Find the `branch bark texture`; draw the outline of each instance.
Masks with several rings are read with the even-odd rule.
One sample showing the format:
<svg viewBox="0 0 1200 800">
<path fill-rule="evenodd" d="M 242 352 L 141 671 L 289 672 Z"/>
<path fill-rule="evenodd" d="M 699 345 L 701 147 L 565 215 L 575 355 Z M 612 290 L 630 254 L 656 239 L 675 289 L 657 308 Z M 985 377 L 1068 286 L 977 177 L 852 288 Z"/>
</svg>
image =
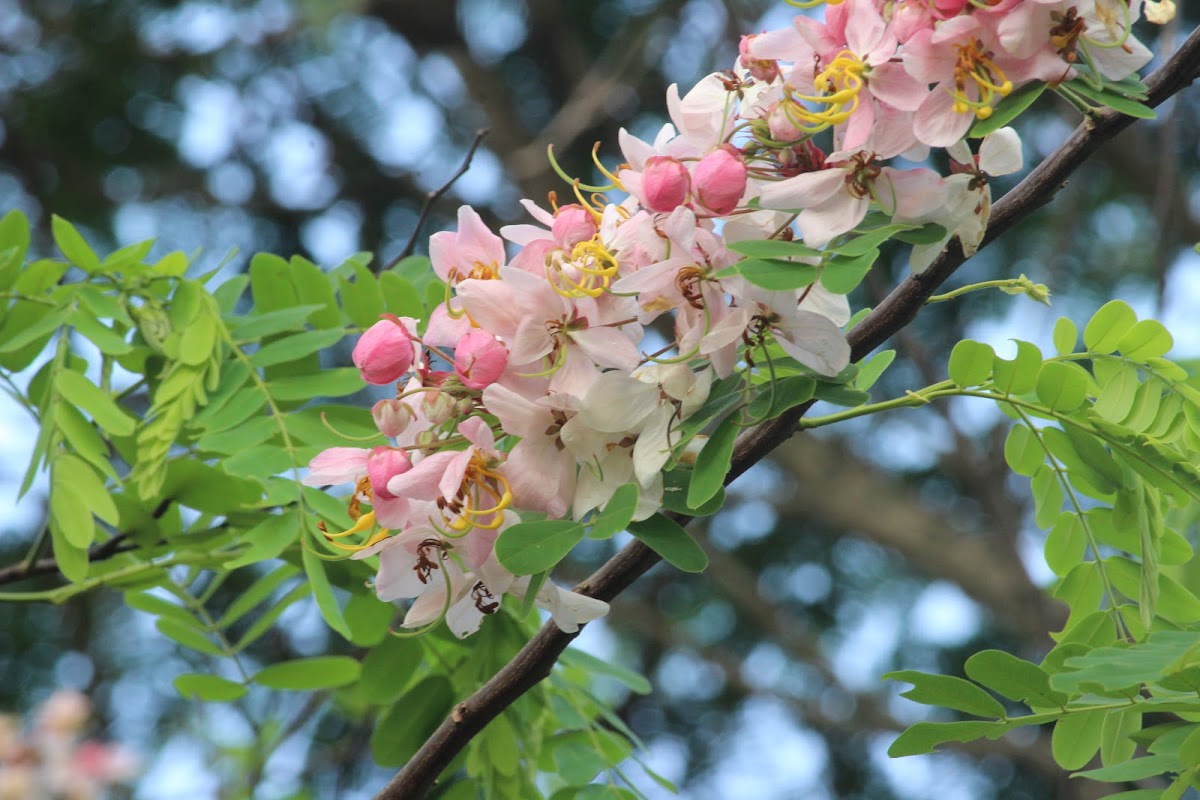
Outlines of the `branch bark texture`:
<svg viewBox="0 0 1200 800">
<path fill-rule="evenodd" d="M 419 800 L 425 797 L 437 778 L 474 736 L 514 701 L 550 674 L 558 657 L 578 634 L 566 634 L 549 622 L 514 658 L 473 695 L 455 706 L 448 717 L 388 785 L 376 795 L 376 800 Z M 1052 200 L 1069 176 L 1102 145 L 1133 123 L 1134 118 L 1109 110 L 1084 120 L 1069 138 L 994 206 L 982 248 L 1017 225 L 1023 219 Z M 854 361 L 861 359 L 913 321 L 926 301 L 967 259 L 955 238 L 925 272 L 908 276 L 848 335 Z M 609 602 L 660 561 L 660 557 L 644 544 L 634 541 L 574 589 Z M 747 432 L 738 441 L 726 483 L 733 481 L 790 437 L 809 406 L 804 404 Z M 1200 78 L 1200 28 L 1158 69 L 1148 78 L 1148 105 L 1155 107 Z"/>
</svg>

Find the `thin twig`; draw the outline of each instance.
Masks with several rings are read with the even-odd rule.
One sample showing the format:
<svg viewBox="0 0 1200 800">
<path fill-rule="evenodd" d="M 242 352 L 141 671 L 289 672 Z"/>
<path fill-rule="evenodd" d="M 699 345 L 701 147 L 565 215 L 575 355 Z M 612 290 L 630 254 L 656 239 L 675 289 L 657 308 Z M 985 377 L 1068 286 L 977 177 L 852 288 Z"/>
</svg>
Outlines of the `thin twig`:
<svg viewBox="0 0 1200 800">
<path fill-rule="evenodd" d="M 376 795 L 376 800 L 422 800 L 444 769 L 489 722 L 549 674 L 559 656 L 579 633 L 566 634 L 549 622 L 494 677 L 470 697 L 455 706 L 447 718 L 387 786 Z M 1068 176 L 1100 147 L 1135 120 L 1111 110 L 1084 121 L 1064 143 L 994 207 L 983 248 L 1054 197 Z M 909 276 L 848 335 L 854 360 L 858 361 L 916 318 L 927 298 L 967 259 L 955 239 L 924 273 Z M 661 560 L 657 554 L 637 540 L 627 546 L 575 589 L 608 602 Z M 812 403 L 796 408 L 747 432 L 738 442 L 726 483 L 741 475 L 796 431 L 798 422 Z M 1200 29 L 1195 30 L 1173 56 L 1148 79 L 1149 92 L 1148 105 L 1155 106 L 1190 85 L 1200 74 Z"/>
<path fill-rule="evenodd" d="M 35 576 L 47 574 L 57 574 L 59 570 L 58 561 L 51 557 L 17 564 L 4 568 L 0 568 L 0 585 L 22 581 Z M 88 553 L 88 562 L 93 563 L 106 560 L 121 553 L 136 549 L 138 544 L 126 541 L 128 534 L 118 534 L 104 542 L 91 548 Z"/>
<path fill-rule="evenodd" d="M 381 268 L 378 272 L 389 270 L 402 260 L 413 254 L 422 227 L 430 214 L 433 206 L 469 168 L 478 147 L 491 130 L 487 128 L 481 128 L 476 131 L 473 140 L 466 153 L 463 161 L 458 169 L 443 185 L 427 194 L 419 216 L 408 241 L 398 255 Z"/>
</svg>

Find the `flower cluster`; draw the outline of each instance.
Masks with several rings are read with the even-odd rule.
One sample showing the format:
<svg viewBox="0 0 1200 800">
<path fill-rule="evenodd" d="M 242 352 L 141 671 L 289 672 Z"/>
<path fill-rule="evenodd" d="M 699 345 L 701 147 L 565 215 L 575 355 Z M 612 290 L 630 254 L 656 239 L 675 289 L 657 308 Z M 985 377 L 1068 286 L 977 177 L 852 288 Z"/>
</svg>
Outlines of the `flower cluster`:
<svg viewBox="0 0 1200 800">
<path fill-rule="evenodd" d="M 847 299 L 818 280 L 841 245 L 861 232 L 869 211 L 897 228 L 928 228 L 911 257 L 919 270 L 956 234 L 969 255 L 983 238 L 990 204 L 989 178 L 1021 169 L 1021 143 L 1011 128 L 997 130 L 973 153 L 963 138 L 974 121 L 991 118 L 997 103 L 1025 82 L 1061 83 L 1083 72 L 1112 81 L 1124 79 L 1151 57 L 1130 31 L 1140 12 L 1140 0 L 845 1 L 829 7 L 823 23 L 802 14 L 787 28 L 744 38 L 735 67 L 706 77 L 684 97 L 672 86 L 666 100 L 671 121 L 651 143 L 621 131 L 622 164 L 611 171 L 595 160 L 608 186 L 572 183 L 575 203 L 521 201 L 533 222 L 490 230 L 474 209 L 460 208 L 456 232 L 436 232 L 428 243 L 432 267 L 446 286 L 446 298 L 426 322 L 387 316 L 363 334 L 352 356 L 367 383 L 398 386 L 397 394 L 374 405 L 373 417 L 388 446 L 331 448 L 313 459 L 307 484 L 353 484 L 350 530 L 325 533 L 330 543 L 357 558 L 379 556 L 376 591 L 382 600 L 413 599 L 403 626 L 418 629 L 443 619 L 460 636 L 473 632 L 506 593 L 533 598 L 567 632 L 607 611 L 602 602 L 509 572 L 495 556 L 494 543 L 524 517 L 587 520 L 628 483 L 639 490 L 635 521 L 662 508 L 665 472 L 686 463 L 697 437 L 684 434 L 684 423 L 706 404 L 715 381 L 737 380 L 746 395 L 784 372 L 834 380 L 849 364 L 850 352 L 842 329 L 851 316 Z M 788 276 L 782 282 L 746 271 L 743 254 L 769 243 Z M 923 161 L 933 146 L 948 149 L 952 173 L 887 165 L 894 156 Z"/>
<path fill-rule="evenodd" d="M 90 714 L 88 699 L 78 692 L 62 690 L 54 693 L 36 710 L 34 723 L 29 731 L 24 731 L 18 718 L 0 714 L 0 800 L 34 800 L 54 798 L 69 798 L 84 800 L 101 797 L 108 787 L 130 781 L 139 771 L 138 759 L 125 748 L 79 738 Z"/>
</svg>

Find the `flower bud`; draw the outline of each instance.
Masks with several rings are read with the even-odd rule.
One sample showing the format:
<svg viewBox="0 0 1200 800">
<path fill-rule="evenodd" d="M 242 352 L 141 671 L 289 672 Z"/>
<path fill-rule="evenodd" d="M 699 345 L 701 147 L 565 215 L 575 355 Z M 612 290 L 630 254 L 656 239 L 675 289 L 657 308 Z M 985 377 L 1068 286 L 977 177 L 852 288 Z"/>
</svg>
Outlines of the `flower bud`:
<svg viewBox="0 0 1200 800">
<path fill-rule="evenodd" d="M 736 149 L 728 145 L 723 145 L 700 160 L 695 169 L 694 178 L 696 194 L 701 204 L 715 215 L 722 216 L 734 211 L 746 190 L 747 178 L 747 168 Z"/>
<path fill-rule="evenodd" d="M 646 160 L 646 166 L 642 173 L 643 202 L 650 211 L 669 213 L 686 201 L 691 187 L 691 181 L 686 167 L 674 158 L 661 156 L 652 156 Z"/>
<path fill-rule="evenodd" d="M 372 408 L 371 412 L 376 425 L 380 432 L 385 436 L 393 438 L 400 435 L 414 418 L 415 414 L 410 406 L 403 401 L 396 398 L 391 398 L 378 401 Z"/>
<path fill-rule="evenodd" d="M 373 325 L 361 336 L 352 353 L 352 360 L 366 382 L 378 385 L 385 385 L 397 381 L 411 368 L 414 357 L 413 341 L 409 332 L 399 320 L 380 320 Z"/>
<path fill-rule="evenodd" d="M 802 137 L 803 131 L 796 127 L 790 116 L 787 114 L 785 101 L 780 101 L 773 106 L 767 117 L 767 125 L 770 136 L 775 141 L 781 143 L 792 142 Z"/>
<path fill-rule="evenodd" d="M 454 416 L 457 404 L 453 397 L 442 391 L 423 392 L 422 405 L 425 415 L 433 425 L 441 425 Z"/>
<path fill-rule="evenodd" d="M 509 353 L 507 348 L 490 333 L 481 329 L 473 329 L 457 343 L 455 350 L 455 370 L 465 387 L 476 390 L 481 390 L 494 383 L 499 379 L 507 366 Z"/>
<path fill-rule="evenodd" d="M 559 246 L 565 249 L 570 249 L 580 242 L 592 239 L 597 232 L 597 225 L 591 213 L 580 204 L 571 204 L 559 207 L 556 213 L 552 227 L 552 234 Z"/>
<path fill-rule="evenodd" d="M 387 490 L 388 481 L 395 476 L 405 473 L 412 468 L 411 460 L 406 451 L 390 447 L 380 446 L 373 449 L 367 460 L 367 472 L 374 495 L 384 499 L 393 499 L 397 496 Z"/>
</svg>

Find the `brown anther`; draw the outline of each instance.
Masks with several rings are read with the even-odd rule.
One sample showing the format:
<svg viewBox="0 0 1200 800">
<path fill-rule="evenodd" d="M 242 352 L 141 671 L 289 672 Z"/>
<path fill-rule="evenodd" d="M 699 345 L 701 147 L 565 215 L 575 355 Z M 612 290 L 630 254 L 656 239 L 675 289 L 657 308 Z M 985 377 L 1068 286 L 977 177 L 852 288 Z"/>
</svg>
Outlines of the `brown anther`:
<svg viewBox="0 0 1200 800">
<path fill-rule="evenodd" d="M 495 600 L 494 596 L 481 581 L 475 585 L 471 591 L 474 601 L 475 606 L 481 613 L 486 614 L 494 613 L 499 607 L 499 602 Z"/>
</svg>

